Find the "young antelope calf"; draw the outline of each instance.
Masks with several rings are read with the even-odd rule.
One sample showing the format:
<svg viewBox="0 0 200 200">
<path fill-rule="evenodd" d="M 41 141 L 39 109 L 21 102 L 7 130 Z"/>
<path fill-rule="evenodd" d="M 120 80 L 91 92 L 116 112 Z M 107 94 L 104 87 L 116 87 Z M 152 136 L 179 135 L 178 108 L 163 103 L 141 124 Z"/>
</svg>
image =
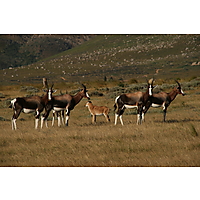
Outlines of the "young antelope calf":
<svg viewBox="0 0 200 200">
<path fill-rule="evenodd" d="M 88 109 L 92 116 L 92 123 L 95 123 L 96 121 L 96 115 L 104 115 L 106 119 L 107 122 L 110 122 L 109 113 L 109 108 L 105 106 L 97 106 L 93 105 L 91 101 L 89 101 L 86 103 L 86 107 L 88 107 Z"/>
</svg>

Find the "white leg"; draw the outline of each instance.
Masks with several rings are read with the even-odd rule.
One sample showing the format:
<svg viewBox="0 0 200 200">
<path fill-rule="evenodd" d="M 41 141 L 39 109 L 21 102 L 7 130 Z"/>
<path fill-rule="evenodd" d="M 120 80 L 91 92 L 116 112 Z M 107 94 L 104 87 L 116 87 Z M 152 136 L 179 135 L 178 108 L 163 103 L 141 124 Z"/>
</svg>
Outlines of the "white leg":
<svg viewBox="0 0 200 200">
<path fill-rule="evenodd" d="M 115 114 L 115 121 L 114 125 L 116 125 L 117 124 L 118 114 Z"/>
<path fill-rule="evenodd" d="M 66 116 L 66 126 L 68 126 L 68 124 L 69 116 Z"/>
<path fill-rule="evenodd" d="M 16 123 L 16 119 L 12 119 L 11 121 L 12 125 L 12 130 L 16 130 L 17 128 Z"/>
<path fill-rule="evenodd" d="M 36 118 L 35 121 L 35 129 L 39 128 L 38 127 L 39 119 Z"/>
<path fill-rule="evenodd" d="M 123 127 L 124 123 L 123 125 L 122 115 L 120 115 L 119 119 L 120 117 L 120 121 Z"/>
<path fill-rule="evenodd" d="M 11 118 L 11 122 L 12 130 L 14 130 L 13 118 L 12 120 Z"/>
<path fill-rule="evenodd" d="M 54 122 L 55 118 L 53 114 L 52 123 L 52 127 L 54 124 Z"/>
<path fill-rule="evenodd" d="M 61 117 L 62 123 L 64 126 L 64 118 L 62 114 Z"/>
<path fill-rule="evenodd" d="M 44 117 L 41 117 L 41 130 L 43 127 Z"/>
<path fill-rule="evenodd" d="M 144 113 L 142 113 L 142 122 L 145 122 Z"/>
<path fill-rule="evenodd" d="M 47 118 L 45 121 L 46 128 L 48 128 Z"/>
<path fill-rule="evenodd" d="M 62 117 L 58 116 L 58 127 L 62 126 L 61 125 L 61 118 Z"/>
<path fill-rule="evenodd" d="M 141 124 L 141 118 L 140 114 L 137 114 L 137 125 Z"/>
</svg>

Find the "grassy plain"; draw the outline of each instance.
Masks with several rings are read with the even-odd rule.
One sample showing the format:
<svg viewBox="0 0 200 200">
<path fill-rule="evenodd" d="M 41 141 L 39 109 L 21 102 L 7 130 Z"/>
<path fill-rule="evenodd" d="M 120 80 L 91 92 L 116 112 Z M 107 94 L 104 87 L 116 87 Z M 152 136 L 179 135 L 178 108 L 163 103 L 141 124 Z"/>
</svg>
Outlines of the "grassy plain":
<svg viewBox="0 0 200 200">
<path fill-rule="evenodd" d="M 125 126 L 123 126 L 119 123 L 114 127 L 114 114 L 113 109 L 114 99 L 107 96 L 98 97 L 94 95 L 91 99 L 95 105 L 107 105 L 111 110 L 110 117 L 112 122 L 108 124 L 103 116 L 97 116 L 97 123 L 92 125 L 90 113 L 85 106 L 87 100 L 83 99 L 71 113 L 69 127 L 56 127 L 58 126 L 51 127 L 51 115 L 48 120 L 49 128 L 34 130 L 34 116 L 22 113 L 17 121 L 18 130 L 12 131 L 10 121 L 13 111 L 5 106 L 6 104 L 4 99 L 1 100 L 0 113 L 1 118 L 0 125 L 0 166 L 200 166 L 200 98 L 199 87 L 195 89 L 186 91 L 187 95 L 183 97 L 179 95 L 172 103 L 168 110 L 166 123 L 162 123 L 162 113 L 161 108 L 153 109 L 152 107 L 146 115 L 146 121 L 141 125 L 136 125 L 136 116 L 134 110 L 126 110 L 123 118 Z M 11 98 L 16 97 L 16 90 L 11 91 L 12 87 L 8 90 L 1 91 L 5 94 L 13 94 L 7 97 Z M 17 96 L 24 96 L 22 94 Z"/>
</svg>

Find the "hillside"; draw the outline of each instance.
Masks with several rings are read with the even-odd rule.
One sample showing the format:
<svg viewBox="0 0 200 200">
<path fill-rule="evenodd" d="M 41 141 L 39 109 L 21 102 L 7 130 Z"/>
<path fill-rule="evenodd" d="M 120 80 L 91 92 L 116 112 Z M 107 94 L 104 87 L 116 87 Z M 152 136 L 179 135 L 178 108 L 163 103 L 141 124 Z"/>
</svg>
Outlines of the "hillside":
<svg viewBox="0 0 200 200">
<path fill-rule="evenodd" d="M 37 83 L 41 82 L 41 77 L 46 77 L 55 82 L 59 82 L 63 81 L 68 82 L 83 81 L 102 80 L 118 79 L 124 80 L 131 79 L 141 80 L 145 77 L 158 76 L 155 78 L 164 79 L 172 79 L 176 78 L 188 80 L 200 75 L 200 35 L 96 35 L 86 42 L 71 49 L 46 58 L 35 63 L 18 67 L 3 70 L 0 76 L 1 84 L 20 84 L 26 82 Z"/>
<path fill-rule="evenodd" d="M 72 48 L 83 43 L 85 41 L 89 40 L 93 35 L 35 35 L 37 34 L 31 35 L 23 35 L 16 34 L 14 35 L 0 35 L 0 69 L 12 67 L 17 67 L 25 65 L 31 64 L 40 60 L 59 53 Z"/>
</svg>

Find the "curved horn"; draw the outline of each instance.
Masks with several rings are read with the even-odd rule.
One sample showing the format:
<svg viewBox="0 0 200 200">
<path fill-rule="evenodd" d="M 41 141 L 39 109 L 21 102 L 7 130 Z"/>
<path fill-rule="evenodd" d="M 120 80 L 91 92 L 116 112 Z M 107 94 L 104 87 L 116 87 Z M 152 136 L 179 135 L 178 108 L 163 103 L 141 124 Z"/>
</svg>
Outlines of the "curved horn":
<svg viewBox="0 0 200 200">
<path fill-rule="evenodd" d="M 176 80 L 174 81 L 179 85 L 177 86 L 181 87 L 180 83 Z"/>
<path fill-rule="evenodd" d="M 48 88 L 48 83 L 47 78 L 43 78 L 43 87 L 48 89 L 49 87 Z"/>
<path fill-rule="evenodd" d="M 86 88 L 86 87 L 83 83 L 82 85 L 85 90 Z"/>
<path fill-rule="evenodd" d="M 153 84 L 154 78 L 151 78 L 148 82 L 149 84 Z"/>
</svg>

